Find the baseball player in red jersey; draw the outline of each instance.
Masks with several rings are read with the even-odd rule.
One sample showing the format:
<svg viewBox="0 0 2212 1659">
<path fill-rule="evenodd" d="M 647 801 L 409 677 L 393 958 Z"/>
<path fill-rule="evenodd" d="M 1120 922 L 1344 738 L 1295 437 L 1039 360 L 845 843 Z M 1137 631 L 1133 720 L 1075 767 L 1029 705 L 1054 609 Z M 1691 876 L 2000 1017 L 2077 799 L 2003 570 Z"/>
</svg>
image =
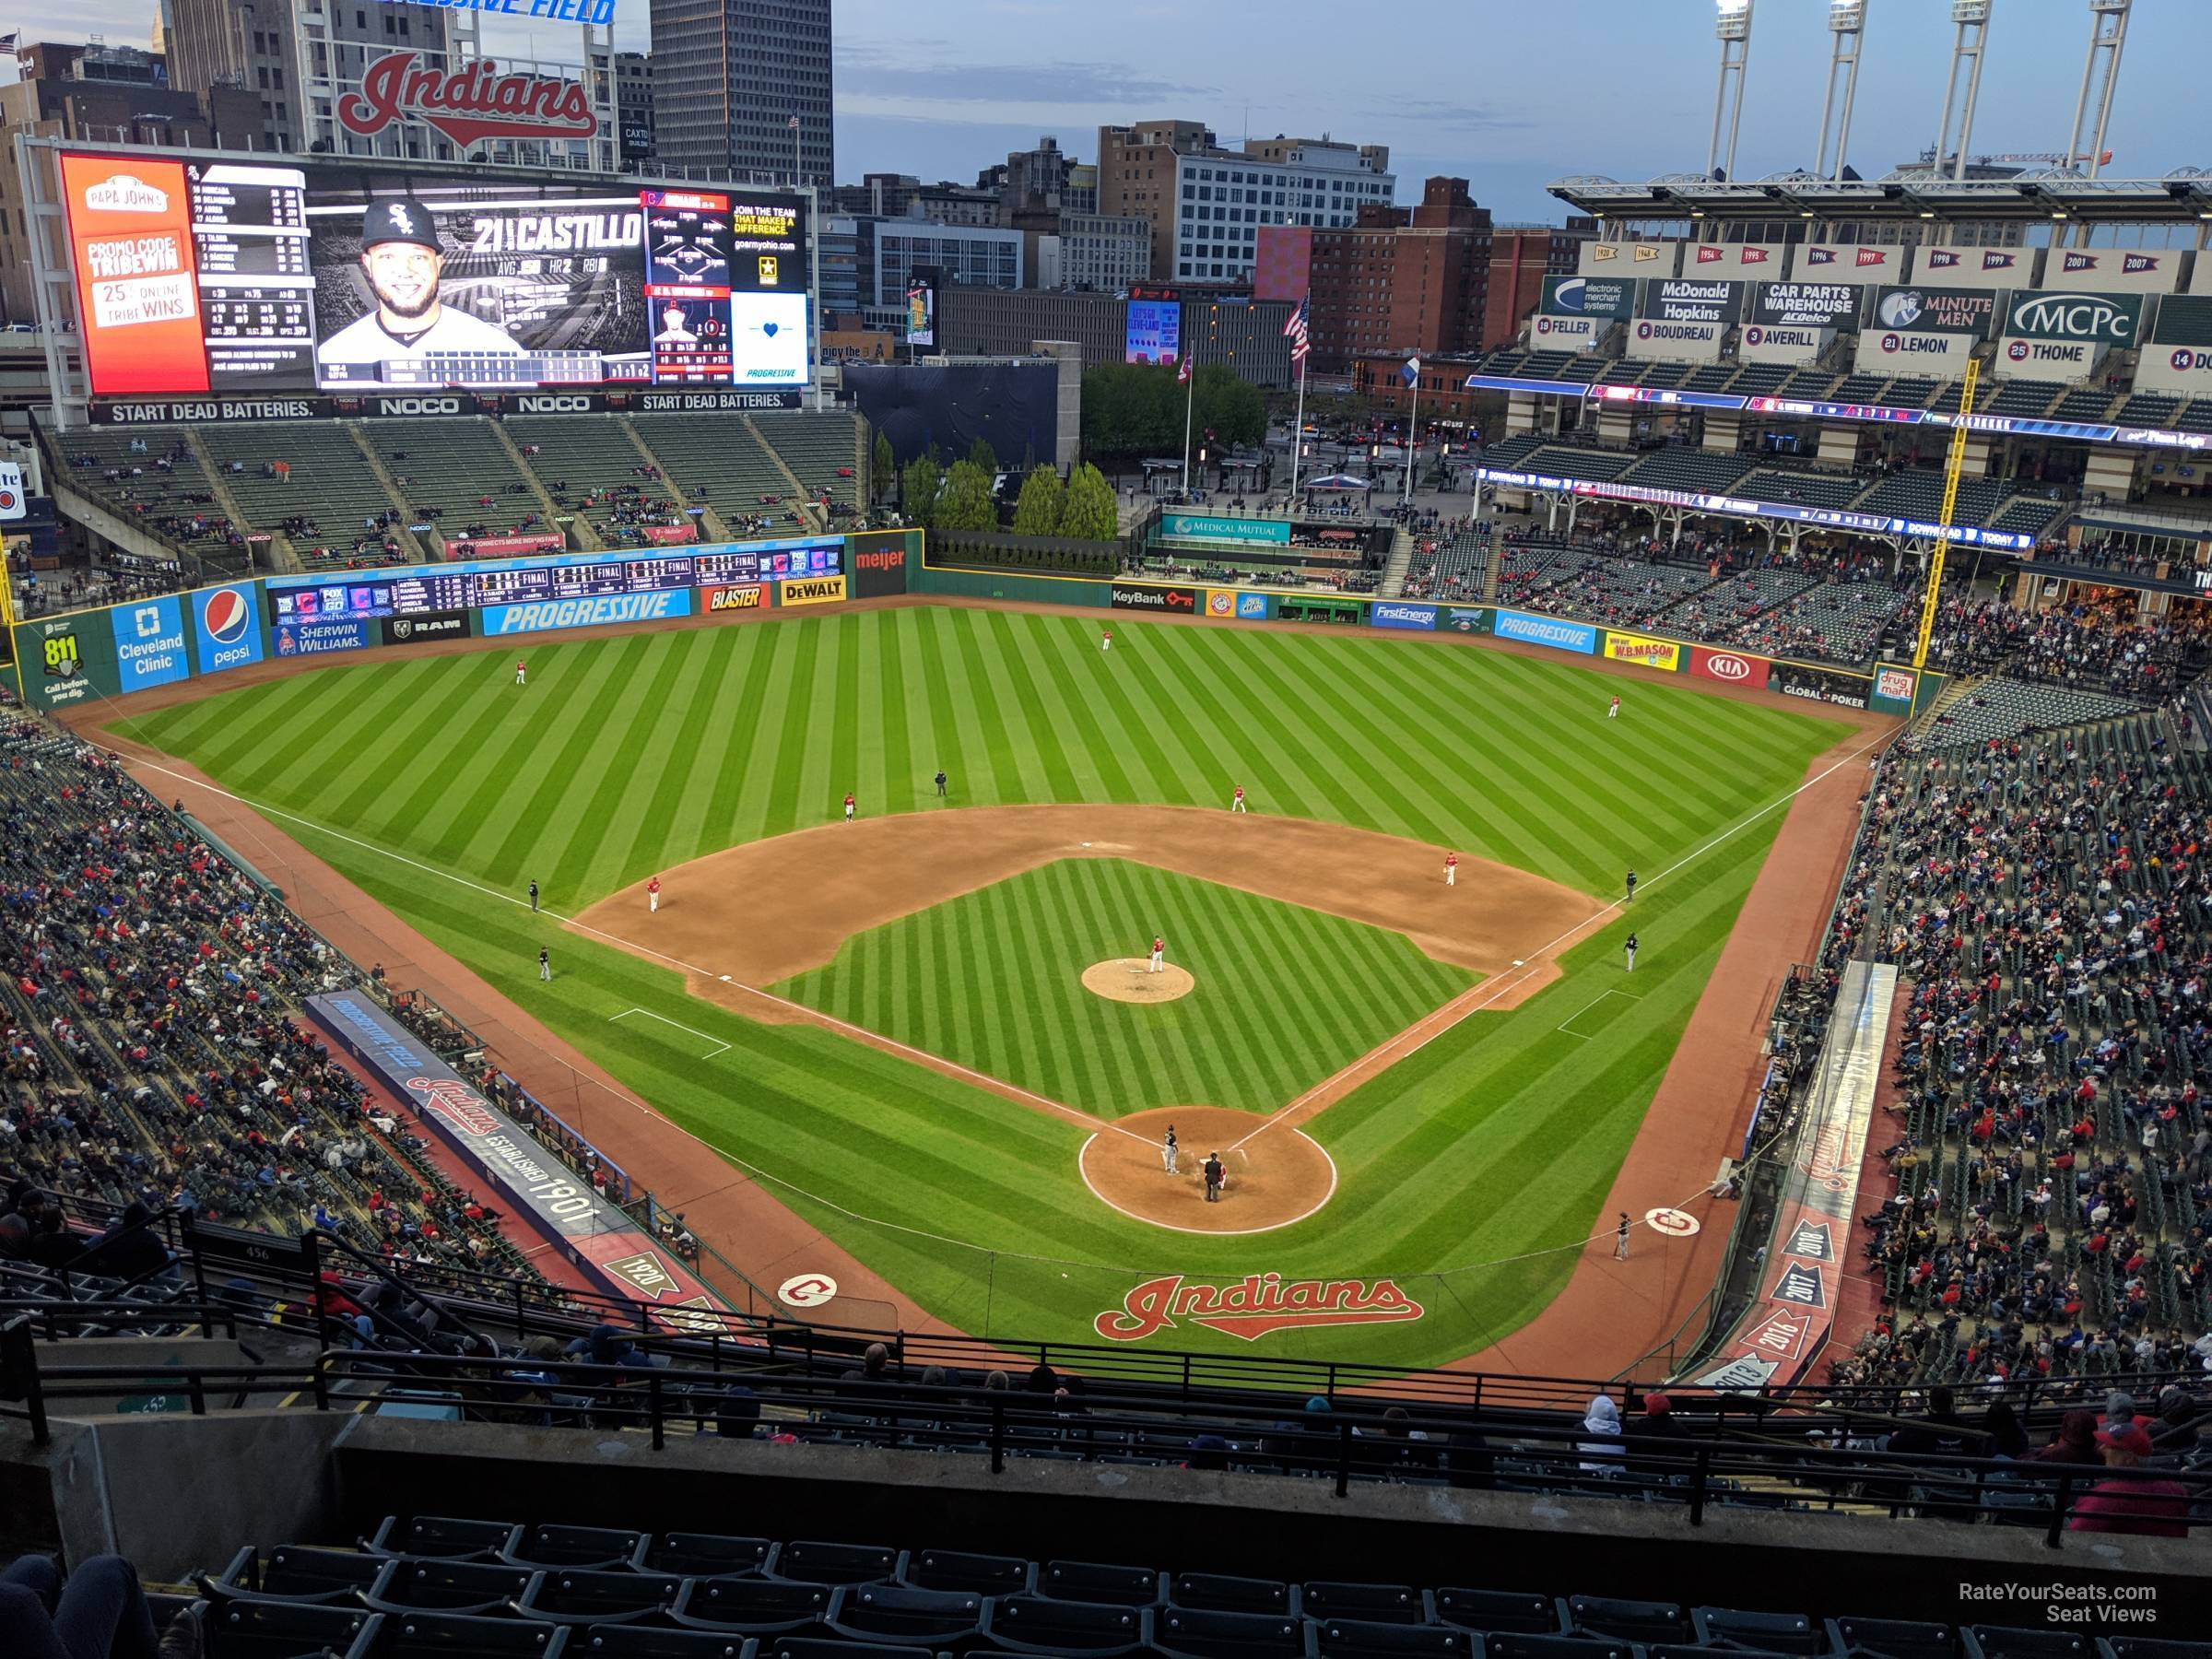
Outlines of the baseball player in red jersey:
<svg viewBox="0 0 2212 1659">
<path fill-rule="evenodd" d="M 1156 935 L 1151 949 L 1148 972 L 1159 973 L 1164 971 L 1164 939 L 1160 936 Z"/>
<path fill-rule="evenodd" d="M 518 660 L 515 672 L 515 686 L 524 686 L 526 682 L 526 661 Z"/>
<path fill-rule="evenodd" d="M 1620 698 L 1615 694 L 1611 699 L 1607 712 L 1607 719 L 1617 719 L 1620 709 Z"/>
<path fill-rule="evenodd" d="M 1235 787 L 1233 794 L 1231 810 L 1234 813 L 1241 814 L 1247 811 L 1244 789 L 1240 785 Z"/>
<path fill-rule="evenodd" d="M 1111 629 L 1102 629 L 1101 651 L 1110 651 L 1112 641 L 1112 634 Z"/>
<path fill-rule="evenodd" d="M 1455 851 L 1448 851 L 1444 857 L 1444 866 L 1446 885 L 1451 888 L 1455 886 L 1456 868 L 1459 861 Z"/>
<path fill-rule="evenodd" d="M 843 816 L 844 821 L 849 822 L 853 821 L 855 814 L 855 797 L 851 792 L 844 796 L 843 806 Z"/>
<path fill-rule="evenodd" d="M 649 901 L 649 913 L 657 912 L 661 886 L 660 878 L 656 876 L 649 880 L 647 890 Z"/>
</svg>

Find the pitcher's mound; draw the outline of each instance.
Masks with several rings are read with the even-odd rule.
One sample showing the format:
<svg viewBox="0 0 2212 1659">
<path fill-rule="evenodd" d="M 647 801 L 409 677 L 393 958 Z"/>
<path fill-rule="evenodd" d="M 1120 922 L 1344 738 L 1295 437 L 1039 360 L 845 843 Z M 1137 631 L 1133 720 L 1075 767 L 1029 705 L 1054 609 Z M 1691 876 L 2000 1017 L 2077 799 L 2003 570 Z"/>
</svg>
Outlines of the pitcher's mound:
<svg viewBox="0 0 2212 1659">
<path fill-rule="evenodd" d="M 1166 1003 L 1185 996 L 1194 989 L 1194 977 L 1182 968 L 1166 964 L 1159 973 L 1150 972 L 1148 958 L 1129 958 L 1102 961 L 1085 970 L 1080 980 L 1087 990 L 1112 1000 L 1142 1004 Z"/>
<path fill-rule="evenodd" d="M 1115 1128 L 1094 1134 L 1078 1151 L 1079 1172 L 1094 1195 L 1122 1214 L 1177 1231 L 1238 1233 L 1266 1231 L 1307 1218 L 1324 1206 L 1335 1190 L 1336 1167 L 1320 1144 L 1291 1124 L 1268 1127 L 1263 1115 L 1218 1107 L 1184 1106 L 1147 1110 L 1117 1119 Z M 1221 1153 L 1227 1179 L 1219 1202 L 1206 1203 L 1202 1170 L 1209 1150 Z M 1169 1123 L 1177 1129 L 1180 1150 L 1177 1173 L 1165 1171 L 1159 1143 Z"/>
</svg>

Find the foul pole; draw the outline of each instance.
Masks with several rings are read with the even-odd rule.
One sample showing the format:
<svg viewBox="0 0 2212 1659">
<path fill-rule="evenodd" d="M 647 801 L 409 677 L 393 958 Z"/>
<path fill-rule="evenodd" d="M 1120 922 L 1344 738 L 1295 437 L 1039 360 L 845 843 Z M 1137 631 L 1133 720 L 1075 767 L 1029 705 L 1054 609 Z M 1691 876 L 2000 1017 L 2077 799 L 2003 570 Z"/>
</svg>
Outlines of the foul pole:
<svg viewBox="0 0 2212 1659">
<path fill-rule="evenodd" d="M 1967 417 L 1972 412 L 1980 359 L 1970 357 L 1960 389 L 1959 408 L 1952 418 L 1953 429 L 1944 475 L 1944 488 L 1936 537 L 1931 556 L 1912 663 L 1916 670 L 1924 668 L 1940 596 L 1940 591 L 1962 469 L 1968 432 Z"/>
</svg>

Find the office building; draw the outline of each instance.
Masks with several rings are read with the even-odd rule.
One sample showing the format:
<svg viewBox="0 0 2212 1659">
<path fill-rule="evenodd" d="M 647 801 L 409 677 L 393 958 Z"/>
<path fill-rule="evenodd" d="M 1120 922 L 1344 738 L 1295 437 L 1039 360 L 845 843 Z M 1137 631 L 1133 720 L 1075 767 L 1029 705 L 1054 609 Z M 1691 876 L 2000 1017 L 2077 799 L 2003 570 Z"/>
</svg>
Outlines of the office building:
<svg viewBox="0 0 2212 1659">
<path fill-rule="evenodd" d="M 1153 277 L 1186 285 L 1245 285 L 1251 282 L 1262 227 L 1349 228 L 1365 207 L 1390 206 L 1394 191 L 1387 147 L 1283 136 L 1246 141 L 1239 150 L 1225 149 L 1201 123 L 1159 121 L 1100 129 L 1099 210 L 1109 215 L 1144 217 L 1153 227 Z"/>
<path fill-rule="evenodd" d="M 1007 229 L 945 225 L 918 218 L 895 218 L 866 215 L 830 214 L 822 219 L 820 305 L 824 314 L 857 317 L 868 327 L 895 327 L 903 337 L 905 292 L 914 271 L 936 270 L 942 293 L 957 287 L 1012 289 L 1022 286 L 1025 268 L 1022 232 Z"/>
<path fill-rule="evenodd" d="M 620 159 L 626 166 L 650 160 L 655 155 L 653 102 L 653 61 L 649 54 L 632 52 L 616 53 L 613 62 L 618 122 L 619 125 Z"/>
<path fill-rule="evenodd" d="M 1487 351 L 1512 339 L 1541 301 L 1544 276 L 1572 275 L 1578 267 L 1582 244 L 1595 238 L 1597 221 L 1589 216 L 1569 216 L 1565 226 L 1524 225 L 1494 227 L 1480 349 Z"/>
<path fill-rule="evenodd" d="M 831 0 L 651 0 L 655 159 L 663 170 L 724 179 L 830 188 L 833 181 Z"/>
</svg>

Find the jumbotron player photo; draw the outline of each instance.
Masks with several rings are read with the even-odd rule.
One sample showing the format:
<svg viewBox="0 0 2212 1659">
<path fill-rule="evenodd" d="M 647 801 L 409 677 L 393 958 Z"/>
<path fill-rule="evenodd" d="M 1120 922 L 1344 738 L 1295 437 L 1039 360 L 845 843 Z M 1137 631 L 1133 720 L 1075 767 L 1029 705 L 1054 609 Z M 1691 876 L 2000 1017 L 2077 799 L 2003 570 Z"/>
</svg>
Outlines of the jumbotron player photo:
<svg viewBox="0 0 2212 1659">
<path fill-rule="evenodd" d="M 383 379 L 381 364 L 452 353 L 523 353 L 524 348 L 504 331 L 441 300 L 440 288 L 446 257 L 429 211 L 418 202 L 392 199 L 372 204 L 364 217 L 359 261 L 376 306 L 318 347 L 319 379 L 355 382 L 367 378 Z"/>
</svg>

